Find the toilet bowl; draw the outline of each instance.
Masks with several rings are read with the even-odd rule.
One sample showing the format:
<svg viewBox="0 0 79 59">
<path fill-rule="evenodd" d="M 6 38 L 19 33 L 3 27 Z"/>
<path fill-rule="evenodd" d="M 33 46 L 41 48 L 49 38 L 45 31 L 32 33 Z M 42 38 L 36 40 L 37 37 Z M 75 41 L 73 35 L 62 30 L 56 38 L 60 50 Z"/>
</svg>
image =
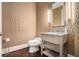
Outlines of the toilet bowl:
<svg viewBox="0 0 79 59">
<path fill-rule="evenodd" d="M 33 53 L 39 50 L 39 47 L 41 43 L 41 38 L 35 38 L 35 39 L 28 41 L 29 51 L 29 53 Z"/>
</svg>

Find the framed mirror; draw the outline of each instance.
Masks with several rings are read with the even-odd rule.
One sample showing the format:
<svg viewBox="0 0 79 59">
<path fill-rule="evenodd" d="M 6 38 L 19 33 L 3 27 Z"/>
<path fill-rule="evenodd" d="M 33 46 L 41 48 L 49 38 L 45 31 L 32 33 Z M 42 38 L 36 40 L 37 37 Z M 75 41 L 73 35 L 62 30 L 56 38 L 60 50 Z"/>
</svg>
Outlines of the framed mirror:
<svg viewBox="0 0 79 59">
<path fill-rule="evenodd" d="M 51 20 L 52 26 L 64 26 L 65 24 L 65 11 L 64 6 L 65 8 L 65 3 L 63 2 L 54 2 L 56 3 L 52 3 L 52 10 L 51 8 L 52 14 L 52 22 Z"/>
</svg>

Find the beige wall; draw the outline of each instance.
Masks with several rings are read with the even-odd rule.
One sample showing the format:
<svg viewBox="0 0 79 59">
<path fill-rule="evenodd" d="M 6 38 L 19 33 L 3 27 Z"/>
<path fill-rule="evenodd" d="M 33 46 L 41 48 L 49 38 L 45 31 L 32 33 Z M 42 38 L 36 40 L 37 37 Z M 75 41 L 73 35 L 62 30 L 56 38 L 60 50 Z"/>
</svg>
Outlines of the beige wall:
<svg viewBox="0 0 79 59">
<path fill-rule="evenodd" d="M 51 3 L 36 3 L 36 17 L 37 15 L 36 20 L 36 30 L 37 28 L 36 32 L 37 36 L 40 36 L 41 33 L 47 31 L 48 31 L 48 9 L 50 8 L 49 5 Z"/>
<path fill-rule="evenodd" d="M 2 31 L 2 3 L 0 1 L 0 34 Z"/>
<path fill-rule="evenodd" d="M 35 37 L 37 36 L 35 35 L 39 36 L 38 35 L 42 33 L 40 32 L 48 31 L 48 15 L 49 3 L 3 3 L 3 7 L 2 5 L 3 11 L 3 16 L 2 14 L 3 22 L 2 20 L 3 24 L 3 40 L 4 40 L 9 37 L 11 40 L 9 44 L 9 46 L 17 46 L 18 45 L 27 43 L 27 41 Z M 3 47 L 4 49 L 4 45 L 3 43 Z"/>
<path fill-rule="evenodd" d="M 16 46 L 22 44 L 24 44 L 29 40 L 35 37 L 36 35 L 36 3 L 3 3 L 2 6 L 2 10 L 3 8 L 2 13 L 3 11 L 2 15 L 3 17 L 2 18 L 3 26 L 2 24 L 3 30 L 3 40 L 4 40 L 8 37 L 11 39 L 9 45 L 10 46 Z M 4 44 L 3 45 L 4 47 Z"/>
</svg>

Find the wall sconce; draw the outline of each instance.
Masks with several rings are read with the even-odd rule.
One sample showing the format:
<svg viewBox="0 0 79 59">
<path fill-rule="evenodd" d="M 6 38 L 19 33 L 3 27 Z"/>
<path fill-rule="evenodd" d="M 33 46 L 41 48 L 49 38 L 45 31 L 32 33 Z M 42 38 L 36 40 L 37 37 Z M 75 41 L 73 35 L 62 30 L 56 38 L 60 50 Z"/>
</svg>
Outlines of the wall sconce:
<svg viewBox="0 0 79 59">
<path fill-rule="evenodd" d="M 68 17 L 70 21 L 71 18 L 71 2 L 68 2 L 68 10 L 69 16 Z"/>
<path fill-rule="evenodd" d="M 5 55 L 3 56 L 8 57 L 9 56 L 8 52 L 9 54 L 9 44 L 10 38 L 6 38 L 5 41 L 5 45 L 6 43 L 5 48 L 6 48 Z"/>
<path fill-rule="evenodd" d="M 51 24 L 51 18 L 50 9 L 48 9 L 48 23 Z"/>
</svg>

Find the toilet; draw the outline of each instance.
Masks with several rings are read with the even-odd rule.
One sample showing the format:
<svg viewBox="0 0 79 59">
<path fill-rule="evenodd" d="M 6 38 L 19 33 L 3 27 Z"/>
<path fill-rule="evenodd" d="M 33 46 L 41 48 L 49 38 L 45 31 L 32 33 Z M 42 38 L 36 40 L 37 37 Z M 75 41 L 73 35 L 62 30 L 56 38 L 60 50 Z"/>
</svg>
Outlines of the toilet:
<svg viewBox="0 0 79 59">
<path fill-rule="evenodd" d="M 41 38 L 35 38 L 32 40 L 28 41 L 29 51 L 29 53 L 33 53 L 38 51 L 39 49 L 40 44 L 41 46 Z"/>
</svg>

